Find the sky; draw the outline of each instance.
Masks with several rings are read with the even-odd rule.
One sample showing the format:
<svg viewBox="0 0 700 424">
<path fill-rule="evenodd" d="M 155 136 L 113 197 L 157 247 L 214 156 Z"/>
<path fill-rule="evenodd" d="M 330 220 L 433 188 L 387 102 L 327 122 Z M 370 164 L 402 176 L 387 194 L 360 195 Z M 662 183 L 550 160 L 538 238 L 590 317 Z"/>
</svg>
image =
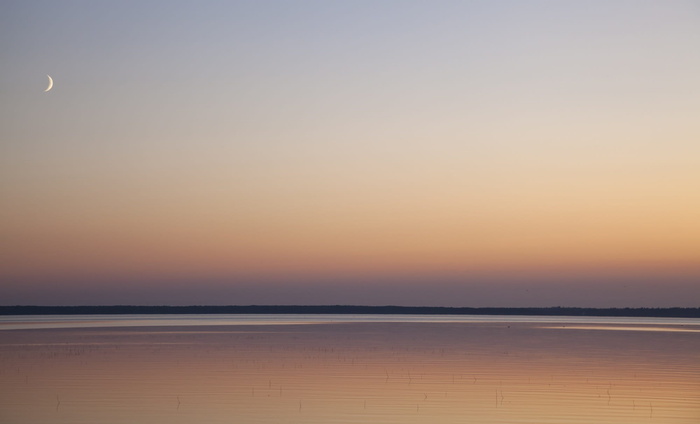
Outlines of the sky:
<svg viewBox="0 0 700 424">
<path fill-rule="evenodd" d="M 0 304 L 72 305 L 321 304 L 472 306 L 700 307 L 700 4 L 696 1 L 389 1 L 26 1 L 0 1 Z M 48 74 L 55 80 L 47 93 Z"/>
</svg>

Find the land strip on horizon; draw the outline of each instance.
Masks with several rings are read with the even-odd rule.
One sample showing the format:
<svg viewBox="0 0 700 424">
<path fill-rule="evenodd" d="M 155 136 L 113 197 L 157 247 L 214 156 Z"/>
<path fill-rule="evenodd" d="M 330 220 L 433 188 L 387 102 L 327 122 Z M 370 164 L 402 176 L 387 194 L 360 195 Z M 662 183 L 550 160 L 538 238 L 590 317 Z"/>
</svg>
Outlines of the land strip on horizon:
<svg viewBox="0 0 700 424">
<path fill-rule="evenodd" d="M 47 306 L 15 305 L 13 306 L 0 306 L 0 315 L 74 315 L 97 314 L 396 314 L 447 315 L 501 315 L 550 316 L 599 316 L 700 318 L 700 308 L 593 308 L 571 307 L 443 307 L 421 306 L 371 306 L 349 305 L 239 305 L 217 306 L 198 305 L 184 306 L 99 305 L 95 306 Z"/>
</svg>

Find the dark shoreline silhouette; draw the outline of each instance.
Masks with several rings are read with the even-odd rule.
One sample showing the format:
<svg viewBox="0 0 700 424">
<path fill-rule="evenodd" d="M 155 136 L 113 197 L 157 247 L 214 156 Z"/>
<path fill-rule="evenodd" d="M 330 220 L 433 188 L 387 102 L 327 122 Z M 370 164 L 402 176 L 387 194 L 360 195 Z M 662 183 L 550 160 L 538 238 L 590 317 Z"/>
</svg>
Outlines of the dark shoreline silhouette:
<svg viewBox="0 0 700 424">
<path fill-rule="evenodd" d="M 413 306 L 368 306 L 346 305 L 254 305 L 206 306 L 202 305 L 182 306 L 146 306 L 124 305 L 100 306 L 38 306 L 16 305 L 14 306 L 0 306 L 0 315 L 73 315 L 96 314 L 409 314 L 432 315 L 504 315 L 543 316 L 598 316 L 621 317 L 661 317 L 700 318 L 700 308 L 590 308 L 568 307 L 546 307 L 542 308 L 526 307 L 435 307 Z"/>
</svg>

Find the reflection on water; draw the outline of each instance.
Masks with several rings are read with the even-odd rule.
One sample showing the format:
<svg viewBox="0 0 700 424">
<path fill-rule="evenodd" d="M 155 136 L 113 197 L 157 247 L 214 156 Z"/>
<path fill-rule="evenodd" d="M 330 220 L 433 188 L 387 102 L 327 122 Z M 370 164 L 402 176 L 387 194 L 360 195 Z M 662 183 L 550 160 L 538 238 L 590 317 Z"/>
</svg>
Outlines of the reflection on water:
<svg viewBox="0 0 700 424">
<path fill-rule="evenodd" d="M 308 320 L 298 317 L 287 321 L 220 323 L 221 317 L 198 318 L 197 324 L 161 326 L 145 317 L 140 326 L 54 328 L 0 331 L 0 422 L 7 423 L 378 423 L 700 423 L 700 333 L 700 323 L 691 320 L 681 323 L 626 319 L 622 322 L 568 320 L 523 322 L 517 317 L 486 320 L 398 320 L 336 320 L 326 316 Z M 628 331 L 647 328 L 655 331 Z"/>
<path fill-rule="evenodd" d="M 352 314 L 229 314 L 203 315 L 185 314 L 139 315 L 72 315 L 0 316 L 0 330 L 12 329 L 110 327 L 177 326 L 195 326 L 268 325 L 275 324 L 282 325 L 375 322 L 456 323 L 501 323 L 505 322 L 573 324 L 584 325 L 601 324 L 638 325 L 645 324 L 657 326 L 664 325 L 680 326 L 685 325 L 693 326 L 698 325 L 698 320 L 690 318 L 626 317 L 589 317 L 533 316 L 465 315 L 428 315 Z"/>
</svg>

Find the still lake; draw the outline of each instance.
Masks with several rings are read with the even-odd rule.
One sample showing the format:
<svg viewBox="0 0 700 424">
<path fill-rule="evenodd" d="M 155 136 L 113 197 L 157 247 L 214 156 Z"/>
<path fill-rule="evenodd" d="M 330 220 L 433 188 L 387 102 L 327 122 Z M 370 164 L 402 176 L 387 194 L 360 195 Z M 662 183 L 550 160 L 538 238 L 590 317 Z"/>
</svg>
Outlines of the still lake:
<svg viewBox="0 0 700 424">
<path fill-rule="evenodd" d="M 431 423 L 700 423 L 700 319 L 569 317 L 360 315 L 88 315 L 82 316 L 0 316 L 0 422 L 6 424 L 93 423 Z"/>
</svg>

